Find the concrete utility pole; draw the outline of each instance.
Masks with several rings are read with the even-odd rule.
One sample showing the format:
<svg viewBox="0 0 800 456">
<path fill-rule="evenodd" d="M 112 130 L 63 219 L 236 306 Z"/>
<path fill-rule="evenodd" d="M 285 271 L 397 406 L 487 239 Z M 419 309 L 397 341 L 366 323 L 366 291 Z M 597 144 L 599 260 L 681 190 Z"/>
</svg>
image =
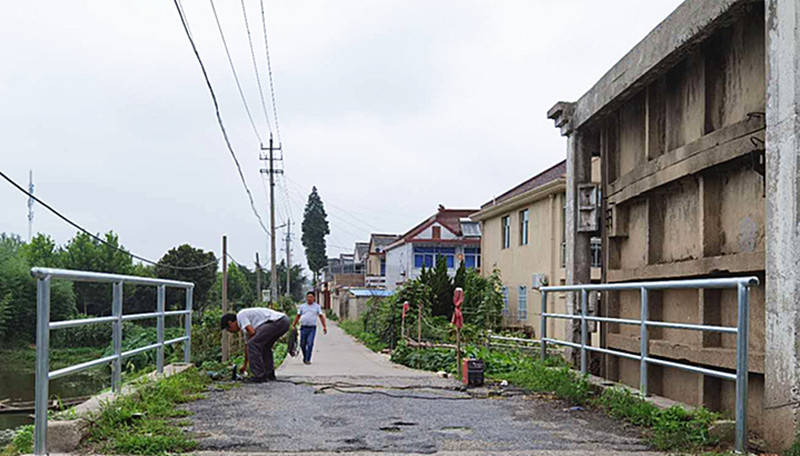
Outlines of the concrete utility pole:
<svg viewBox="0 0 800 456">
<path fill-rule="evenodd" d="M 222 310 L 223 314 L 228 313 L 227 286 L 227 236 L 223 235 L 222 242 L 222 271 L 223 275 L 222 284 Z M 230 352 L 230 334 L 225 330 L 222 335 L 222 362 L 226 362 L 229 360 Z"/>
<path fill-rule="evenodd" d="M 261 268 L 259 260 L 259 253 L 257 252 L 255 253 L 256 261 L 256 292 L 257 300 L 261 301 Z"/>
<path fill-rule="evenodd" d="M 287 219 L 286 227 L 287 225 L 286 244 L 286 265 L 287 269 L 286 278 L 286 296 L 291 296 L 291 238 L 291 221 Z"/>
<path fill-rule="evenodd" d="M 34 215 L 33 212 L 34 200 L 32 196 L 30 196 L 28 202 L 28 242 L 32 241 L 32 228 Z M 32 170 L 29 170 L 29 183 L 28 192 L 33 196 L 34 191 L 34 187 L 32 175 Z"/>
<path fill-rule="evenodd" d="M 270 220 L 270 239 L 271 267 L 270 276 L 271 280 L 270 287 L 270 301 L 275 302 L 277 299 L 277 281 L 276 258 L 275 208 L 274 189 L 275 185 L 274 174 L 282 174 L 283 170 L 276 170 L 274 167 L 274 151 L 281 151 L 281 146 L 274 147 L 272 134 L 270 134 L 269 145 L 268 149 L 261 145 L 261 151 L 269 151 L 267 156 L 261 155 L 261 160 L 269 160 L 269 167 L 266 169 L 261 169 L 260 172 L 269 174 Z"/>
</svg>

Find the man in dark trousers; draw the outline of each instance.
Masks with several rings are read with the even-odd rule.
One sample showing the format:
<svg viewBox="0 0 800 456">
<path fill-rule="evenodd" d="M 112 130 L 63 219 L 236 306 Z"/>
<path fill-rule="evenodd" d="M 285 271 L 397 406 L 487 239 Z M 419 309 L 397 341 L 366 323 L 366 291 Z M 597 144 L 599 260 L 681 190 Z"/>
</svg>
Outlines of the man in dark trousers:
<svg viewBox="0 0 800 456">
<path fill-rule="evenodd" d="M 245 360 L 240 372 L 245 372 L 249 364 L 252 375 L 247 381 L 254 383 L 261 383 L 276 379 L 274 369 L 274 361 L 272 349 L 275 342 L 289 330 L 290 321 L 286 314 L 266 308 L 248 308 L 240 311 L 236 315 L 229 313 L 222 316 L 221 321 L 221 328 L 233 333 L 243 331 L 247 339 L 245 354 Z"/>
<path fill-rule="evenodd" d="M 296 327 L 298 321 L 301 325 L 300 332 L 300 344 L 303 354 L 303 361 L 306 365 L 311 364 L 311 360 L 316 332 L 317 318 L 321 321 L 323 328 L 324 334 L 327 334 L 327 325 L 324 314 L 320 306 L 315 300 L 315 296 L 314 292 L 308 292 L 306 296 L 306 302 L 302 304 L 298 307 L 298 312 L 292 324 L 292 328 Z"/>
</svg>

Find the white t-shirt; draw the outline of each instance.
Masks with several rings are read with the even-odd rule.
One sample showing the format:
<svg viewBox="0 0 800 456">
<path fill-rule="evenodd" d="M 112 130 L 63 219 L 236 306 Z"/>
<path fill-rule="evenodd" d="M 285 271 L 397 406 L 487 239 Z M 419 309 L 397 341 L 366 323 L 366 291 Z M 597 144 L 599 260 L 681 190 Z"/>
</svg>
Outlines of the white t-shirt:
<svg viewBox="0 0 800 456">
<path fill-rule="evenodd" d="M 306 303 L 301 304 L 298 309 L 298 315 L 300 315 L 300 326 L 316 326 L 318 316 L 322 314 L 322 309 L 318 303 L 315 302 L 310 305 Z"/>
<path fill-rule="evenodd" d="M 246 327 L 249 325 L 256 329 L 261 325 L 268 322 L 278 320 L 286 316 L 285 314 L 268 308 L 253 307 L 241 310 L 237 315 L 237 321 L 241 330 L 247 334 Z"/>
</svg>

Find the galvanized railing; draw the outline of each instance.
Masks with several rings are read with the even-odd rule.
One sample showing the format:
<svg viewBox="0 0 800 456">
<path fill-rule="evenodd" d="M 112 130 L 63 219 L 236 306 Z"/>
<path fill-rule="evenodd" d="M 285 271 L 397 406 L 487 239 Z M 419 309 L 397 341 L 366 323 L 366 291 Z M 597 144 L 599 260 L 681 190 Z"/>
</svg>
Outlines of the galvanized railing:
<svg viewBox="0 0 800 456">
<path fill-rule="evenodd" d="M 582 373 L 587 374 L 587 352 L 591 351 L 640 361 L 640 393 L 648 396 L 648 364 L 652 364 L 680 369 L 736 382 L 736 426 L 735 447 L 737 452 L 745 452 L 747 441 L 747 414 L 749 314 L 749 289 L 759 283 L 756 277 L 695 279 L 689 280 L 574 285 L 541 287 L 541 358 L 546 358 L 547 343 L 571 347 L 580 350 L 580 368 Z M 680 289 L 709 289 L 736 288 L 738 299 L 736 327 L 719 326 L 655 321 L 649 320 L 648 291 L 653 290 Z M 649 344 L 648 327 L 655 327 L 737 334 L 736 363 L 736 373 L 700 367 L 649 356 Z M 587 314 L 588 291 L 618 291 L 620 290 L 639 290 L 641 304 L 640 319 L 628 319 L 591 316 Z M 640 354 L 638 354 L 588 345 L 587 321 L 635 325 L 640 327 Z M 547 318 L 580 320 L 581 328 L 581 339 L 579 344 L 574 342 L 559 340 L 547 337 Z M 569 314 L 547 313 L 547 295 L 554 292 L 580 292 L 580 314 Z"/>
<path fill-rule="evenodd" d="M 47 455 L 48 386 L 51 380 L 112 362 L 112 391 L 118 394 L 121 390 L 122 360 L 129 357 L 151 350 L 157 350 L 156 368 L 159 373 L 163 372 L 165 346 L 184 342 L 184 361 L 189 363 L 191 351 L 191 318 L 194 287 L 193 283 L 132 276 L 48 268 L 32 268 L 31 273 L 37 280 L 36 368 L 35 379 L 35 402 L 34 455 Z M 112 323 L 112 338 L 115 354 L 52 371 L 49 370 L 49 335 L 51 330 L 103 323 Z M 112 315 L 108 316 L 55 322 L 50 322 L 50 287 L 51 279 L 61 279 L 75 282 L 112 283 Z M 142 319 L 157 319 L 157 343 L 122 352 L 122 322 Z M 123 284 L 131 284 L 157 287 L 157 312 L 123 315 Z M 164 330 L 165 316 L 185 315 L 184 336 L 169 340 L 164 340 Z M 185 289 L 185 310 L 173 311 L 165 311 L 166 287 L 181 288 Z"/>
</svg>

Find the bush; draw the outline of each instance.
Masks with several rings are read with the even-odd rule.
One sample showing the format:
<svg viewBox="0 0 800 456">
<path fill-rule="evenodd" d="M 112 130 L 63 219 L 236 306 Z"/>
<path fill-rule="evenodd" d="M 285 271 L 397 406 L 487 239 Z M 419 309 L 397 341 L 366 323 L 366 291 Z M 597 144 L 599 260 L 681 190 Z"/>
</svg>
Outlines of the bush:
<svg viewBox="0 0 800 456">
<path fill-rule="evenodd" d="M 51 332 L 51 345 L 55 347 L 67 348 L 90 347 L 106 347 L 111 340 L 113 328 L 111 323 L 100 323 L 69 328 L 59 329 Z M 93 317 L 83 314 L 75 314 L 70 320 L 91 318 Z"/>
<path fill-rule="evenodd" d="M 122 350 L 123 352 L 153 344 L 157 342 L 157 332 L 156 328 L 150 327 L 143 327 L 126 321 L 123 325 L 123 331 Z M 142 369 L 156 364 L 157 351 L 154 349 L 133 356 L 124 360 L 125 366 L 129 371 Z M 182 350 L 178 351 L 183 344 L 173 344 L 165 347 L 165 363 L 177 361 L 182 354 Z M 164 336 L 164 340 L 169 340 L 183 336 L 184 332 L 183 328 L 177 328 L 171 327 L 165 329 Z M 113 341 L 109 341 L 103 356 L 109 356 L 114 354 Z"/>
<path fill-rule="evenodd" d="M 193 314 L 192 338 L 192 357 L 193 361 L 196 365 L 200 365 L 206 362 L 214 361 L 219 362 L 221 359 L 221 340 L 222 332 L 220 328 L 220 322 L 222 314 L 221 309 L 209 307 L 201 313 L 197 313 Z"/>
</svg>

